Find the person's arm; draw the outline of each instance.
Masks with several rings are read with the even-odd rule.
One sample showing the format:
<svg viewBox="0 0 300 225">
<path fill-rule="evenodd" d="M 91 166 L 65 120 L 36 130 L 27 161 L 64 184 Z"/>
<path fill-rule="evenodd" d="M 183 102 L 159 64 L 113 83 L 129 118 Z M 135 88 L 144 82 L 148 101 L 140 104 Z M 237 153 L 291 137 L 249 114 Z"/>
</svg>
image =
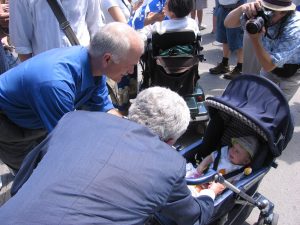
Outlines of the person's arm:
<svg viewBox="0 0 300 225">
<path fill-rule="evenodd" d="M 126 19 L 124 15 L 119 6 L 113 6 L 115 7 L 110 7 L 108 10 L 109 13 L 114 20 L 114 21 L 119 22 L 127 23 Z"/>
<path fill-rule="evenodd" d="M 155 13 L 153 12 L 149 12 L 145 18 L 144 22 L 144 26 L 151 25 L 149 24 L 154 24 L 155 22 L 159 22 L 163 20 L 164 20 L 165 16 L 166 15 L 162 12 Z"/>
<path fill-rule="evenodd" d="M 86 1 L 88 5 L 86 15 L 85 14 L 85 19 L 89 33 L 90 37 L 91 38 L 100 30 L 103 25 L 104 27 L 104 23 L 102 19 L 102 13 L 100 8 L 100 4 L 99 0 L 88 0 Z"/>
<path fill-rule="evenodd" d="M 268 52 L 266 51 L 262 45 L 261 41 L 261 37 L 263 32 L 256 34 L 249 34 L 249 37 L 252 43 L 253 48 L 255 52 L 256 56 L 262 67 L 266 72 L 269 72 L 276 68 L 276 66 L 272 61 L 272 59 Z"/>
<path fill-rule="evenodd" d="M 169 218 L 175 221 L 179 225 L 193 224 L 199 221 L 199 224 L 202 225 L 206 224 L 212 215 L 214 206 L 213 203 L 214 197 L 215 195 L 212 190 L 205 190 L 211 194 L 204 194 L 197 198 L 192 197 L 191 193 L 186 184 L 185 177 L 185 160 L 180 169 L 178 178 L 176 182 L 173 186 L 173 188 L 165 205 L 161 209 L 160 214 Z"/>
<path fill-rule="evenodd" d="M 33 28 L 33 24 L 31 14 L 29 9 L 30 5 L 25 2 L 27 1 L 14 0 L 10 0 L 9 2 L 10 14 L 9 29 L 10 35 L 10 39 L 18 54 L 25 55 L 23 58 L 24 60 L 30 57 L 32 53 L 32 47 L 31 43 L 33 32 L 34 34 Z"/>
<path fill-rule="evenodd" d="M 208 156 L 204 158 L 198 166 L 197 169 L 197 171 L 200 175 L 204 173 L 202 172 L 213 162 L 213 158 L 212 155 L 208 155 Z"/>
<path fill-rule="evenodd" d="M 85 103 L 84 104 L 83 108 L 87 110 L 92 111 L 107 112 L 113 109 L 114 109 L 114 107 L 109 97 L 109 94 L 108 89 L 106 85 L 106 78 L 105 76 L 102 76 L 94 78 L 96 86 L 97 86 L 89 100 Z M 115 113 L 115 111 L 111 111 L 110 113 Z"/>
<path fill-rule="evenodd" d="M 73 90 L 74 88 L 67 84 L 63 81 L 55 80 L 57 81 L 51 81 L 45 82 L 41 85 L 32 88 L 27 96 L 29 102 L 32 109 L 36 114 L 36 115 L 40 120 L 44 127 L 48 132 L 51 132 L 63 115 L 68 112 L 74 111 L 74 107 L 75 95 Z"/>
<path fill-rule="evenodd" d="M 257 15 L 257 11 L 261 9 L 261 5 L 260 2 L 256 1 L 258 2 L 253 2 L 244 4 L 233 10 L 227 15 L 224 21 L 224 23 L 225 27 L 230 28 L 234 28 L 239 27 L 241 26 L 241 22 L 240 20 L 242 15 L 245 13 L 248 18 L 252 18 Z"/>
</svg>

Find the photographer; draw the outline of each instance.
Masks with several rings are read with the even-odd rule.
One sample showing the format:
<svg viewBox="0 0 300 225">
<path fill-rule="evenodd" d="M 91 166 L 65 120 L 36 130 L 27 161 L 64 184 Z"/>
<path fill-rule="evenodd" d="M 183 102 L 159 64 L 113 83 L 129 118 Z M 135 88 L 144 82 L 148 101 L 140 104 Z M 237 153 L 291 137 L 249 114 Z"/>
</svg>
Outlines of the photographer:
<svg viewBox="0 0 300 225">
<path fill-rule="evenodd" d="M 226 27 L 237 27 L 244 24 L 244 26 L 248 33 L 257 58 L 262 67 L 260 75 L 264 76 L 276 83 L 282 90 L 285 94 L 287 99 L 290 100 L 297 90 L 300 82 L 300 72 L 298 71 L 300 62 L 300 16 L 299 12 L 295 11 L 296 7 L 292 2 L 292 0 L 259 0 L 252 3 L 248 3 L 241 6 L 229 13 L 224 22 Z"/>
</svg>

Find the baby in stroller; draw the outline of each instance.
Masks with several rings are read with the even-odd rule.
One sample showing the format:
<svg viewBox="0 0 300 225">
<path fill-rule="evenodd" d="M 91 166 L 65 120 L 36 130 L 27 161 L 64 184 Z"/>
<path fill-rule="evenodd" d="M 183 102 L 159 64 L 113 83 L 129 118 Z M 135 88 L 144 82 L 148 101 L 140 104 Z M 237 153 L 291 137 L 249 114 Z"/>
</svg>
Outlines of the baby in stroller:
<svg viewBox="0 0 300 225">
<path fill-rule="evenodd" d="M 202 160 L 199 165 L 195 169 L 192 163 L 188 163 L 186 167 L 187 172 L 186 175 L 187 178 L 196 178 L 201 176 L 208 168 L 213 169 L 219 173 L 227 176 L 227 181 L 233 183 L 238 180 L 242 177 L 244 173 L 248 176 L 251 172 L 251 168 L 246 166 L 250 164 L 256 153 L 258 149 L 258 140 L 253 136 L 246 136 L 242 137 L 231 138 L 231 145 L 224 146 L 219 150 L 213 152 Z M 201 190 L 207 188 L 210 184 L 203 184 L 199 185 L 190 185 L 189 188 L 193 196 L 198 197 Z"/>
</svg>

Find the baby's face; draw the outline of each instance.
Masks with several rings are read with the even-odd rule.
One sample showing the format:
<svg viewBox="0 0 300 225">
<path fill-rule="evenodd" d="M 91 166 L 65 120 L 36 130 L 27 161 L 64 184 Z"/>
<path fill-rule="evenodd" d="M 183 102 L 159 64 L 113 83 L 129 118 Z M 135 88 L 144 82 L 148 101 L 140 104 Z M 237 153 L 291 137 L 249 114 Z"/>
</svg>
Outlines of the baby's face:
<svg viewBox="0 0 300 225">
<path fill-rule="evenodd" d="M 238 144 L 234 144 L 229 150 L 229 156 L 228 156 L 231 163 L 238 165 L 246 165 L 250 163 L 250 158 L 249 153 L 245 150 Z"/>
</svg>

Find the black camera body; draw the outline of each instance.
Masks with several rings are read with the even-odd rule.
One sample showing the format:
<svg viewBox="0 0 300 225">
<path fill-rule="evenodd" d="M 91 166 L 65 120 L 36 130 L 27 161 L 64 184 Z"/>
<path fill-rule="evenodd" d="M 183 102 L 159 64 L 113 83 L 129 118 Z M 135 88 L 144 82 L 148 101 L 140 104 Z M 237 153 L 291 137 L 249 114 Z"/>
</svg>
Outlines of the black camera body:
<svg viewBox="0 0 300 225">
<path fill-rule="evenodd" d="M 247 32 L 251 34 L 255 34 L 260 32 L 261 31 L 263 27 L 267 27 L 270 26 L 271 20 L 273 15 L 273 11 L 267 10 L 261 10 L 257 12 L 257 16 L 254 18 L 248 19 L 246 15 L 245 14 L 246 21 L 246 25 L 245 27 Z"/>
</svg>

